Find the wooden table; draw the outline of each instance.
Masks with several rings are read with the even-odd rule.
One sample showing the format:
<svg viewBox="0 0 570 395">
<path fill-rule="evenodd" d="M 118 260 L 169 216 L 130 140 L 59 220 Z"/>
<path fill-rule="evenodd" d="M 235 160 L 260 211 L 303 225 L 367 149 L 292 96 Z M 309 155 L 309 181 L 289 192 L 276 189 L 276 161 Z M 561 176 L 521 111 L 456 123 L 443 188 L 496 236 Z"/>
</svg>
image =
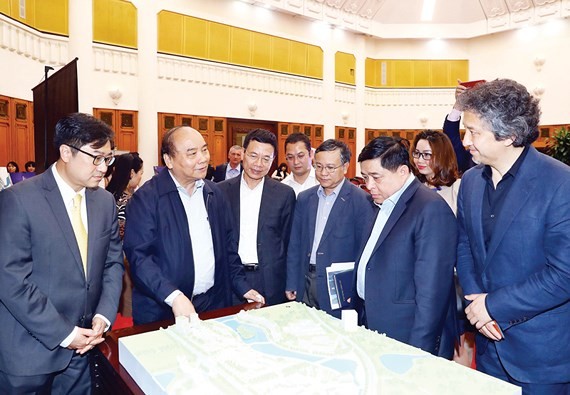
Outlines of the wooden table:
<svg viewBox="0 0 570 395">
<path fill-rule="evenodd" d="M 157 330 L 160 328 L 165 328 L 173 324 L 174 320 L 168 320 L 112 331 L 107 334 L 105 341 L 92 351 L 91 359 L 91 363 L 93 386 L 93 395 L 123 394 L 128 395 L 144 395 L 144 393 L 119 362 L 118 349 L 118 340 L 122 337 Z M 234 306 L 199 314 L 199 317 L 204 320 L 235 314 L 242 310 L 250 310 L 262 307 L 262 303 L 250 303 L 242 305 Z"/>
</svg>

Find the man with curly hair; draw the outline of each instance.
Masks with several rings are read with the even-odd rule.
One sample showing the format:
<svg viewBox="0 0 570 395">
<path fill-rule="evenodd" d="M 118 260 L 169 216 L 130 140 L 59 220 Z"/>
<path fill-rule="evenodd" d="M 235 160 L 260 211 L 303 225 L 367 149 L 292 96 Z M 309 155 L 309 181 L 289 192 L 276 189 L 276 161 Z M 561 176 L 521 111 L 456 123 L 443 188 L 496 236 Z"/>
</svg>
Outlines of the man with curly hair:
<svg viewBox="0 0 570 395">
<path fill-rule="evenodd" d="M 570 169 L 565 165 L 539 152 L 530 145 L 538 136 L 540 111 L 537 99 L 532 97 L 524 86 L 512 80 L 498 79 L 472 88 L 459 96 L 459 104 L 464 113 L 465 136 L 463 141 L 479 165 L 466 172 L 462 180 L 458 201 L 459 238 L 457 272 L 469 305 L 466 309 L 466 316 L 479 332 L 476 341 L 478 370 L 523 387 L 523 394 L 570 394 L 570 283 Z"/>
</svg>

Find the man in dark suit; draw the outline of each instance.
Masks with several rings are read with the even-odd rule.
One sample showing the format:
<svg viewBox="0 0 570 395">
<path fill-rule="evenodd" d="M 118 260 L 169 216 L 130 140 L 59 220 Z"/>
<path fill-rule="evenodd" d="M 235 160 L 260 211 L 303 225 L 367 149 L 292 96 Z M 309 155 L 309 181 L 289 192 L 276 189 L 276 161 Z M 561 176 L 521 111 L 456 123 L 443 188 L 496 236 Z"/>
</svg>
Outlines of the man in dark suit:
<svg viewBox="0 0 570 395">
<path fill-rule="evenodd" d="M 365 239 L 365 225 L 375 213 L 370 195 L 350 182 L 345 177 L 350 161 L 351 153 L 346 144 L 337 140 L 329 139 L 320 145 L 315 151 L 315 172 L 319 185 L 300 193 L 297 200 L 287 255 L 287 276 L 286 295 L 289 300 L 299 300 L 312 307 L 319 308 L 336 317 L 340 317 L 340 309 L 332 311 L 327 284 L 326 268 L 337 262 L 354 262 L 361 244 Z"/>
<path fill-rule="evenodd" d="M 242 164 L 243 156 L 244 149 L 239 145 L 235 145 L 230 148 L 228 155 L 228 162 L 220 165 L 216 166 L 213 177 L 215 182 L 218 183 L 227 179 L 238 177 L 243 172 L 243 168 Z"/>
<path fill-rule="evenodd" d="M 106 124 L 86 114 L 71 114 L 61 119 L 56 126 L 54 142 L 59 154 L 58 161 L 43 173 L 0 193 L 0 324 L 2 331 L 0 338 L 0 389 L 2 394 L 28 394 L 43 393 L 66 394 L 90 394 L 91 384 L 87 352 L 103 341 L 103 334 L 115 319 L 122 285 L 123 262 L 115 202 L 111 194 L 97 186 L 113 161 L 112 143 L 113 133 Z"/>
<path fill-rule="evenodd" d="M 522 387 L 524 394 L 570 394 L 570 239 L 570 169 L 565 165 L 536 151 L 530 144 L 537 138 L 540 113 L 538 102 L 523 86 L 511 80 L 495 80 L 473 88 L 461 95 L 459 101 L 464 113 L 465 136 L 464 142 L 479 165 L 466 173 L 462 180 L 458 201 L 459 238 L 457 272 L 467 300 L 472 302 L 466 309 L 467 318 L 479 331 L 476 341 L 477 369 Z"/>
<path fill-rule="evenodd" d="M 421 184 L 412 174 L 409 154 L 405 146 L 391 137 L 380 137 L 371 141 L 361 152 L 358 159 L 361 165 L 361 172 L 374 201 L 380 207 L 367 241 L 359 255 L 355 272 L 355 305 L 360 314 L 361 322 L 368 328 L 436 355 L 450 358 L 453 354 L 453 347 L 456 334 L 456 308 L 453 272 L 456 256 L 455 250 L 457 233 L 455 216 L 449 206 L 437 193 Z"/>
<path fill-rule="evenodd" d="M 460 128 L 461 112 L 459 109 L 458 97 L 469 88 L 462 85 L 460 80 L 459 83 L 455 91 L 456 102 L 450 113 L 445 118 L 442 132 L 448 136 L 452 144 L 456 157 L 458 165 L 458 169 L 462 175 L 463 173 L 475 165 L 470 152 L 464 147 L 460 134 Z"/>
<path fill-rule="evenodd" d="M 227 180 L 219 184 L 230 203 L 235 225 L 239 235 L 239 253 L 248 281 L 265 296 L 266 304 L 276 304 L 285 301 L 286 255 L 296 198 L 293 189 L 266 176 L 274 159 L 277 146 L 275 134 L 263 129 L 256 129 L 249 132 L 244 141 L 245 153 L 243 163 L 244 171 L 242 176 Z"/>
<path fill-rule="evenodd" d="M 232 290 L 241 296 L 263 303 L 263 297 L 250 287 L 246 280 L 237 251 L 237 242 L 228 205 L 217 185 L 208 180 L 204 180 L 210 156 L 206 142 L 198 131 L 186 126 L 172 128 L 164 135 L 161 150 L 166 168 L 136 191 L 127 206 L 127 217 L 124 242 L 124 249 L 131 268 L 134 286 L 133 295 L 133 318 L 136 325 L 181 316 L 190 317 L 194 314 L 231 305 Z"/>
</svg>

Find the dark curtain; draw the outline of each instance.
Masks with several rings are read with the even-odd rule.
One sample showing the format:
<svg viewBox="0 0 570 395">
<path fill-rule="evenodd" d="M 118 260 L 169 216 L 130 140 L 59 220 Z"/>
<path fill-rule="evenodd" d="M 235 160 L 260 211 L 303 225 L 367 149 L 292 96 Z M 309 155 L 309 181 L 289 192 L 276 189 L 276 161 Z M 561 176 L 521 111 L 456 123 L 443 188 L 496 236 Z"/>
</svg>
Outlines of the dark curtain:
<svg viewBox="0 0 570 395">
<path fill-rule="evenodd" d="M 55 130 L 55 126 L 58 120 L 66 114 L 78 112 L 77 57 L 75 59 L 63 67 L 41 83 L 32 89 L 33 93 L 34 115 L 34 137 L 36 166 L 36 172 L 42 172 L 59 158 L 59 154 L 53 145 L 53 139 Z M 48 66 L 45 71 L 49 71 Z"/>
</svg>

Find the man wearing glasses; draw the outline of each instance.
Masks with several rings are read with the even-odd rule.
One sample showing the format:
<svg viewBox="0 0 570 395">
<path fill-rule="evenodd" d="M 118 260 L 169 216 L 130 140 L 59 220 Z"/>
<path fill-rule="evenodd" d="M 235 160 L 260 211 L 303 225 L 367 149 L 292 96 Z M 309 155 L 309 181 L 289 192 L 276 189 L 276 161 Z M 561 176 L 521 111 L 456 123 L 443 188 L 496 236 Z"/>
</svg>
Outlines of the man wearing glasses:
<svg viewBox="0 0 570 395">
<path fill-rule="evenodd" d="M 229 200 L 234 218 L 239 240 L 238 251 L 249 283 L 264 296 L 267 304 L 276 304 L 285 301 L 286 256 L 295 202 L 295 193 L 291 188 L 266 176 L 270 170 L 277 148 L 276 136 L 265 129 L 254 129 L 248 133 L 244 141 L 243 173 L 241 177 L 237 177 L 218 184 Z M 235 299 L 235 303 L 243 301 Z"/>
<path fill-rule="evenodd" d="M 97 186 L 114 160 L 112 148 L 113 133 L 106 124 L 88 115 L 76 113 L 66 116 L 57 123 L 54 139 L 55 146 L 59 152 L 59 160 L 44 173 L 24 181 L 0 193 L 0 305 L 0 324 L 4 336 L 0 336 L 0 389 L 7 394 L 49 393 L 60 394 L 90 394 L 91 381 L 87 353 L 103 340 L 102 336 L 115 318 L 122 286 L 123 260 L 115 204 L 112 195 Z"/>
<path fill-rule="evenodd" d="M 332 310 L 328 292 L 326 270 L 332 263 L 354 262 L 360 245 L 363 240 L 367 221 L 375 214 L 370 196 L 345 178 L 352 153 L 342 141 L 330 139 L 320 145 L 315 152 L 315 170 L 317 179 L 320 184 L 300 193 L 297 200 L 287 258 L 287 280 L 286 293 L 287 299 L 302 301 L 309 306 L 321 309 L 334 316 L 340 317 L 340 309 Z"/>
<path fill-rule="evenodd" d="M 285 143 L 285 147 L 286 161 L 292 172 L 281 182 L 293 188 L 297 197 L 299 193 L 316 185 L 317 183 L 314 170 L 311 164 L 313 157 L 310 140 L 304 133 L 293 133 L 286 138 Z"/>
</svg>

